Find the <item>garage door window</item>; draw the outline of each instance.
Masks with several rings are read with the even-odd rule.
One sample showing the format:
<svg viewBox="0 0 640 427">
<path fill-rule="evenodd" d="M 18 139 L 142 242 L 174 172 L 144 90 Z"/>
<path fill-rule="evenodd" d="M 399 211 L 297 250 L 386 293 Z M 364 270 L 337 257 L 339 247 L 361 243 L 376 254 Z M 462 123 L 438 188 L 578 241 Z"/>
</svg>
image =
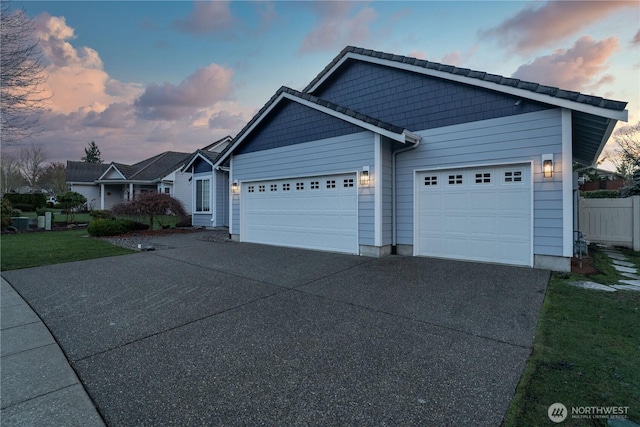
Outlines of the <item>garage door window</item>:
<svg viewBox="0 0 640 427">
<path fill-rule="evenodd" d="M 304 182 L 297 182 L 296 185 L 296 190 L 304 190 Z"/>
<path fill-rule="evenodd" d="M 449 175 L 449 179 L 448 183 L 451 185 L 458 185 L 463 184 L 463 177 L 460 173 L 460 175 Z"/>
<path fill-rule="evenodd" d="M 326 185 L 328 189 L 337 187 L 336 186 L 336 184 L 335 180 L 327 180 L 326 183 Z"/>
<path fill-rule="evenodd" d="M 310 186 L 312 190 L 315 189 L 319 189 L 319 181 L 312 181 L 310 185 Z"/>
<path fill-rule="evenodd" d="M 437 176 L 426 176 L 424 179 L 424 185 L 427 186 L 433 186 L 437 185 Z"/>
<path fill-rule="evenodd" d="M 210 212 L 210 179 L 197 179 L 196 182 L 196 212 Z"/>
<path fill-rule="evenodd" d="M 522 171 L 506 171 L 505 174 L 505 182 L 507 183 L 522 182 Z"/>
<path fill-rule="evenodd" d="M 475 183 L 478 184 L 482 184 L 491 183 L 491 173 L 487 172 L 485 173 L 476 173 L 475 176 Z"/>
</svg>

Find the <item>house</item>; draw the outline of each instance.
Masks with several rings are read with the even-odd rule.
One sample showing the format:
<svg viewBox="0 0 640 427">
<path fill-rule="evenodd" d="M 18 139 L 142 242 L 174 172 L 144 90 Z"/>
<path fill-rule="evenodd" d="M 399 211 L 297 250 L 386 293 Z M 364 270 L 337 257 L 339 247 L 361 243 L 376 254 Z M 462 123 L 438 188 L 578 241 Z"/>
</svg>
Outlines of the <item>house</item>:
<svg viewBox="0 0 640 427">
<path fill-rule="evenodd" d="M 601 169 L 594 167 L 583 170 L 580 174 L 578 179 L 580 191 L 614 190 L 618 190 L 622 188 L 626 185 L 626 181 L 624 177 L 618 173 L 604 169 Z"/>
<path fill-rule="evenodd" d="M 100 188 L 100 209 L 109 209 L 120 202 L 134 199 L 136 194 L 147 192 L 161 192 L 173 195 L 173 184 L 176 172 L 180 172 L 190 153 L 167 151 L 132 165 L 112 162 L 101 176 L 95 182 Z"/>
<path fill-rule="evenodd" d="M 191 198 L 192 202 L 190 209 L 192 216 L 192 226 L 209 228 L 229 225 L 229 170 L 227 164 L 219 165 L 217 161 L 223 152 L 229 145 L 232 139 L 229 135 L 200 150 L 196 151 L 189 159 L 182 169 L 182 173 L 188 174 L 192 177 L 191 188 Z"/>
<path fill-rule="evenodd" d="M 348 46 L 302 91 L 281 87 L 243 129 L 211 167 L 229 163 L 232 193 L 229 201 L 230 233 L 234 240 L 373 256 L 392 254 L 427 256 L 545 268 L 568 271 L 573 253 L 574 185 L 572 162 L 593 165 L 619 120 L 627 121 L 626 103 L 477 71 Z"/>
<path fill-rule="evenodd" d="M 100 199 L 101 201 L 100 186 L 95 185 L 95 181 L 105 172 L 109 165 L 98 163 L 92 163 L 76 161 L 67 161 L 66 172 L 66 181 L 69 191 L 73 191 L 82 194 L 87 200 L 87 206 L 89 210 L 100 208 Z"/>
</svg>

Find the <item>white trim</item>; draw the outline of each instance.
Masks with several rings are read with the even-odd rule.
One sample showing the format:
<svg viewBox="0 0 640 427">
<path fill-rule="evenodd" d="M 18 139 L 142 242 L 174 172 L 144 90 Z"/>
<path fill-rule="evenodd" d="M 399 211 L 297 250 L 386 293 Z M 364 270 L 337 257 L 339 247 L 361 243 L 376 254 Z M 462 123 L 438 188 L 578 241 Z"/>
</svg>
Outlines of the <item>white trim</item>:
<svg viewBox="0 0 640 427">
<path fill-rule="evenodd" d="M 111 164 L 96 181 L 100 181 L 112 168 L 121 176 L 123 180 L 126 180 L 126 178 L 117 167 L 113 164 Z"/>
<path fill-rule="evenodd" d="M 217 192 L 217 179 L 215 169 L 212 169 L 211 177 L 210 199 L 211 197 L 211 220 L 212 226 L 216 226 L 217 198 L 216 196 Z"/>
<path fill-rule="evenodd" d="M 374 246 L 378 247 L 382 247 L 382 165 L 382 138 L 378 133 L 374 133 L 374 172 L 373 176 L 374 184 Z"/>
<path fill-rule="evenodd" d="M 179 169 L 185 171 L 189 166 L 190 168 L 198 157 L 211 165 L 213 170 L 214 162 L 213 164 L 211 160 L 210 159 L 198 152 L 195 153 L 195 154 L 189 162 L 184 166 Z"/>
<path fill-rule="evenodd" d="M 229 213 L 229 217 L 228 219 L 229 223 L 229 235 L 233 234 L 233 204 L 234 200 L 233 199 L 234 195 L 229 186 L 231 185 L 233 177 L 233 163 L 234 158 L 231 155 L 229 162 L 229 173 L 227 185 L 228 189 L 229 207 L 228 205 Z M 240 196 L 242 193 L 241 187 L 239 187 L 240 191 L 238 193 L 238 203 L 241 204 L 241 200 Z M 240 222 L 240 229 L 242 226 L 242 222 Z M 240 204 L 239 209 L 242 208 Z"/>
<path fill-rule="evenodd" d="M 596 164 L 598 159 L 602 153 L 607 142 L 613 132 L 617 122 L 616 120 L 611 120 L 604 134 L 599 147 L 594 157 L 593 162 L 592 164 Z"/>
<path fill-rule="evenodd" d="M 211 199 L 212 195 L 212 185 L 213 177 L 210 175 L 204 175 L 200 177 L 194 177 L 193 179 L 194 183 L 193 188 L 195 189 L 194 198 L 194 204 L 193 209 L 194 207 L 193 213 L 198 214 L 211 214 L 212 210 L 212 206 L 213 204 Z M 197 182 L 200 181 L 209 181 L 209 211 L 203 210 L 198 210 L 197 207 L 197 197 L 198 199 Z M 202 203 L 202 204 L 204 208 L 204 203 Z"/>
<path fill-rule="evenodd" d="M 572 116 L 571 111 L 567 109 L 563 109 L 561 114 L 562 122 L 562 176 L 563 220 L 563 257 L 573 257 L 573 182 L 572 159 Z"/>
<path fill-rule="evenodd" d="M 327 72 L 307 92 L 312 93 L 326 80 L 348 59 L 353 59 L 385 66 L 392 67 L 408 71 L 488 89 L 527 99 L 533 100 L 560 107 L 617 120 L 628 121 L 628 112 L 626 109 L 621 111 L 613 110 L 576 102 L 570 100 L 554 97 L 547 95 L 483 80 L 422 67 L 406 63 L 402 63 L 385 59 L 359 54 L 348 52 Z"/>
<path fill-rule="evenodd" d="M 419 238 L 418 219 L 419 209 L 417 201 L 418 195 L 417 174 L 427 172 L 435 171 L 467 169 L 491 167 L 501 168 L 513 165 L 528 165 L 530 176 L 529 182 L 530 192 L 530 212 L 529 216 L 530 220 L 530 252 L 529 267 L 533 267 L 534 263 L 534 187 L 535 181 L 534 162 L 531 160 L 515 161 L 503 163 L 484 163 L 469 165 L 463 165 L 442 167 L 414 169 L 412 178 L 413 192 L 413 256 L 418 256 L 419 252 Z"/>
</svg>

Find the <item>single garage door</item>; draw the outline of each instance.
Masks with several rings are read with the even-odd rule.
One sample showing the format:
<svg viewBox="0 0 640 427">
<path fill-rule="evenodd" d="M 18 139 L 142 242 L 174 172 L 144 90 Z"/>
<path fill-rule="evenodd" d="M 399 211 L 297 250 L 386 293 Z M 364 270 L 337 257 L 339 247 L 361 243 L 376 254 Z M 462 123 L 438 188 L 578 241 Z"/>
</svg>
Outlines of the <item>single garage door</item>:
<svg viewBox="0 0 640 427">
<path fill-rule="evenodd" d="M 416 246 L 415 251 L 417 255 L 531 266 L 532 262 L 532 205 L 531 168 L 529 164 L 422 172 L 416 173 Z"/>
<path fill-rule="evenodd" d="M 241 218 L 242 225 L 241 239 L 248 242 L 358 254 L 357 232 L 358 228 L 357 182 L 355 174 L 344 174 L 290 179 L 248 182 L 242 184 L 241 204 L 243 214 Z"/>
</svg>

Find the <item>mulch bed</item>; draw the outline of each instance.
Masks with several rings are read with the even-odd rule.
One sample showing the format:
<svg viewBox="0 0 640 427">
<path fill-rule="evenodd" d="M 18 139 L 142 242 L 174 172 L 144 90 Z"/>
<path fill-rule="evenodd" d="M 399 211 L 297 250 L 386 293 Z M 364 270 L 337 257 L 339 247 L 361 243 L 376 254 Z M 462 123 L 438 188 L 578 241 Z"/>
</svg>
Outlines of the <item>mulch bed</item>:
<svg viewBox="0 0 640 427">
<path fill-rule="evenodd" d="M 584 256 L 582 260 L 582 266 L 580 266 L 579 260 L 575 257 L 571 259 L 571 272 L 584 275 L 592 275 L 600 272 L 593 266 L 593 259 L 588 256 Z"/>
</svg>

